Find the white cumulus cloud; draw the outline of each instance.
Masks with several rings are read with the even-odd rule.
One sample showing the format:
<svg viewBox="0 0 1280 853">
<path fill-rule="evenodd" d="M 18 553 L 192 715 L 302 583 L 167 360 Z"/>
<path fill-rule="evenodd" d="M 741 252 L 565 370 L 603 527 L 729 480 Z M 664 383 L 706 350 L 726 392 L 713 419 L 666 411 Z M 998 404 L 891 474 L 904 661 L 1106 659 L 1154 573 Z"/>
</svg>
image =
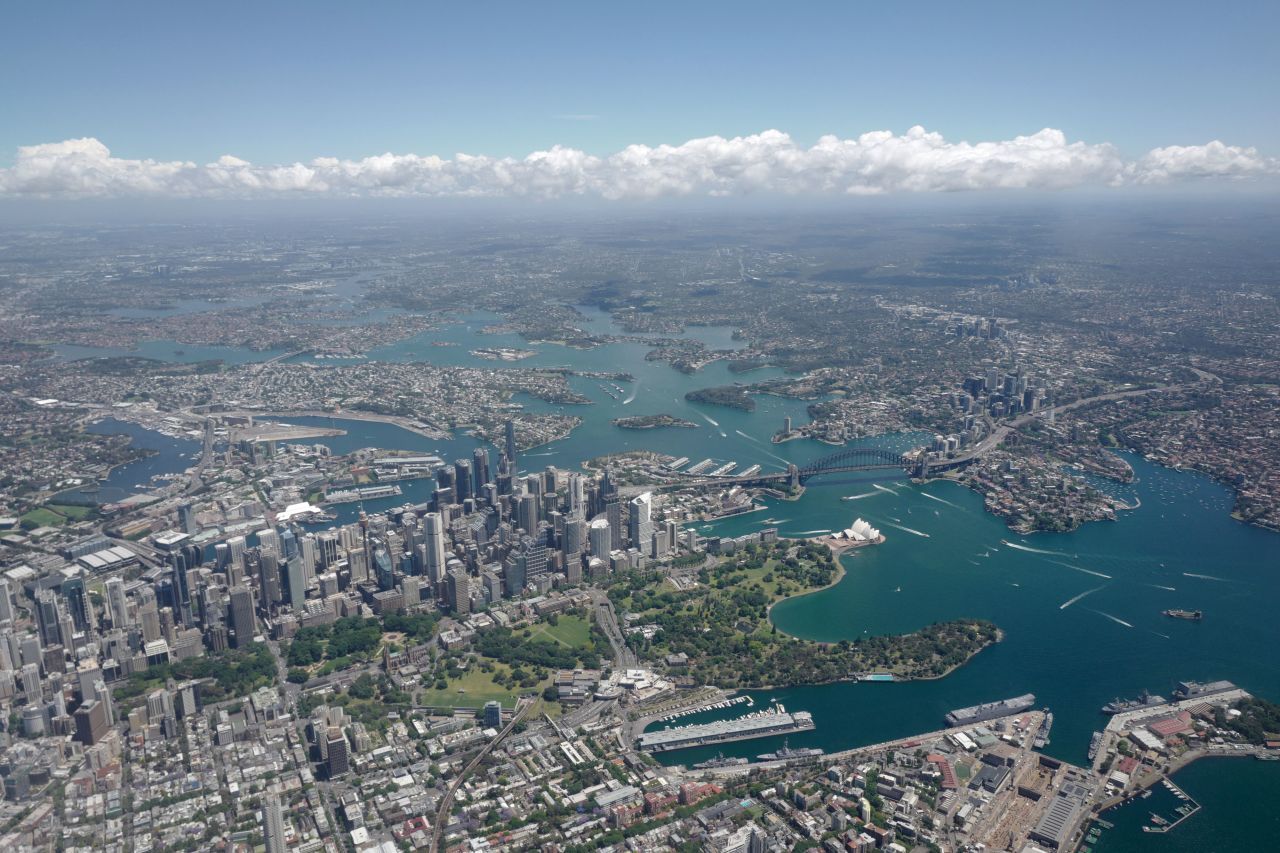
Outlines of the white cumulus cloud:
<svg viewBox="0 0 1280 853">
<path fill-rule="evenodd" d="M 190 162 L 116 158 L 100 140 L 88 138 L 20 147 L 12 167 L 0 168 L 0 197 L 127 197 L 148 196 L 245 198 L 320 195 L 351 197 L 597 197 L 611 199 L 760 194 L 813 195 L 868 195 L 899 192 L 935 192 L 1003 189 L 1058 189 L 1095 185 L 1144 185 L 1208 179 L 1255 179 L 1280 175 L 1280 162 L 1256 151 L 1212 141 L 1204 145 L 1159 147 L 1134 160 L 1125 160 L 1111 144 L 1069 141 L 1062 131 L 1048 128 L 1014 139 L 973 143 L 950 141 L 917 125 L 900 135 L 887 131 L 867 132 L 853 139 L 827 135 L 808 148 L 777 129 L 735 138 L 712 136 L 673 145 L 632 145 L 603 158 L 560 145 L 516 159 L 458 153 L 451 157 L 389 153 L 357 159 L 317 158 L 307 163 L 257 165 L 229 154 L 203 165 Z"/>
</svg>

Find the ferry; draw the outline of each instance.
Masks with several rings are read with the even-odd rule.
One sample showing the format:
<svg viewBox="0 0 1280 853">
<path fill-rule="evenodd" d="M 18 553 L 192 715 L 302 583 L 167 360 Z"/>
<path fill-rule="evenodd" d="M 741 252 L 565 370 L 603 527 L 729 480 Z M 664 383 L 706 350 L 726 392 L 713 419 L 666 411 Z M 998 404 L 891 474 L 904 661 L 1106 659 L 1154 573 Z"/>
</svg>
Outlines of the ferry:
<svg viewBox="0 0 1280 853">
<path fill-rule="evenodd" d="M 1192 621 L 1201 621 L 1203 617 L 1202 611 L 1198 610 L 1170 609 L 1165 609 L 1162 614 L 1168 617 Z"/>
</svg>

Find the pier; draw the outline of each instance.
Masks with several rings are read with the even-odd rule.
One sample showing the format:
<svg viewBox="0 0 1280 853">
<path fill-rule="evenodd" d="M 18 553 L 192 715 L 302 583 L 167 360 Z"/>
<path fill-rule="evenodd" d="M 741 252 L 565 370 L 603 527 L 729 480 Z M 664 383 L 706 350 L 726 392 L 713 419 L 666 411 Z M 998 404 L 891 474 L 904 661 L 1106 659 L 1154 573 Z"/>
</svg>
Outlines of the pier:
<svg viewBox="0 0 1280 853">
<path fill-rule="evenodd" d="M 391 484 L 358 488 L 347 490 L 328 492 L 324 498 L 324 504 L 330 504 L 348 503 L 402 495 L 402 490 L 399 485 Z"/>
</svg>

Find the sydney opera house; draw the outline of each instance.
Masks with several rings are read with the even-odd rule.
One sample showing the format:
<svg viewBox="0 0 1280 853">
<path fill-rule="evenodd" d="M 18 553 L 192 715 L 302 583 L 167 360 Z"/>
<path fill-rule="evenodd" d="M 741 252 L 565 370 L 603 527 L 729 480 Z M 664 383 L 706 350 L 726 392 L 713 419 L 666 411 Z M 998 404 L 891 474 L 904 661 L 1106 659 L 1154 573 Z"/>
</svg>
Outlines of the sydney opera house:
<svg viewBox="0 0 1280 853">
<path fill-rule="evenodd" d="M 852 543 L 877 542 L 882 538 L 880 531 L 861 518 L 857 518 L 851 527 L 832 534 L 834 540 Z"/>
</svg>

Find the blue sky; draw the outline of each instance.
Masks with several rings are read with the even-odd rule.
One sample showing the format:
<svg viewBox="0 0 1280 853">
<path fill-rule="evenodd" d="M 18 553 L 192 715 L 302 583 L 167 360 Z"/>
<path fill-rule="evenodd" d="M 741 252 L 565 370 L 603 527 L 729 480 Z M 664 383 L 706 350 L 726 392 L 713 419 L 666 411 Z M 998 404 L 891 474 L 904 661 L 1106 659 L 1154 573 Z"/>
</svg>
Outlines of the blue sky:
<svg viewBox="0 0 1280 853">
<path fill-rule="evenodd" d="M 869 130 L 903 131 L 918 123 L 953 140 L 1005 139 L 1045 127 L 1060 128 L 1071 139 L 1113 143 L 1128 156 L 1159 146 L 1200 144 L 1214 139 L 1276 155 L 1280 116 L 1275 99 L 1280 76 L 1280 3 L 751 3 L 245 3 L 25 3 L 7 5 L 5 49 L 0 55 L 0 163 L 11 163 L 15 147 L 89 136 L 103 141 L 115 156 L 205 162 L 227 153 L 256 162 L 286 163 L 323 156 L 353 158 L 385 152 L 518 156 L 559 143 L 604 155 L 632 143 L 674 143 L 711 134 L 730 136 L 779 127 L 807 145 L 826 132 L 850 137 Z"/>
</svg>

